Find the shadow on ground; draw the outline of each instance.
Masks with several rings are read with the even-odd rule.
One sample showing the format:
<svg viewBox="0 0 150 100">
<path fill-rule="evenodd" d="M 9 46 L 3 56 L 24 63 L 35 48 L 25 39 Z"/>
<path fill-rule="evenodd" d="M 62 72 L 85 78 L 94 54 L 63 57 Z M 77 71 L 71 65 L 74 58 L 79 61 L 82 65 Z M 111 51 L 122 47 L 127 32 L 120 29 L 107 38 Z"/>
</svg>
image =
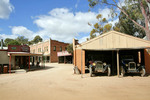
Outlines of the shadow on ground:
<svg viewBox="0 0 150 100">
<path fill-rule="evenodd" d="M 141 77 L 140 73 L 126 73 L 124 77 L 130 77 L 128 76 L 132 77 L 137 76 Z M 96 77 L 107 76 L 107 73 L 95 73 L 93 77 Z M 89 70 L 87 68 L 85 71 L 85 74 L 89 74 Z M 147 74 L 143 77 L 147 77 L 150 76 L 150 74 Z M 113 74 L 110 76 L 117 76 L 117 74 Z"/>
<path fill-rule="evenodd" d="M 36 71 L 48 70 L 54 68 L 53 66 L 47 66 L 43 67 L 37 67 L 31 68 L 29 71 L 27 68 L 27 72 Z"/>
</svg>

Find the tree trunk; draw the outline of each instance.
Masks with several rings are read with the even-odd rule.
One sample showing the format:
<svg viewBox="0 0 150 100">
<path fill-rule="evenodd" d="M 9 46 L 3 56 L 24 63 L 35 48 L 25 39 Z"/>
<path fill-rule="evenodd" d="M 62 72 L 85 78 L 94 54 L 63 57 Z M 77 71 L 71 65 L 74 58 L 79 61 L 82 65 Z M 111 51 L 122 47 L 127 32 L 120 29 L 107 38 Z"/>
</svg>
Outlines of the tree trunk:
<svg viewBox="0 0 150 100">
<path fill-rule="evenodd" d="M 150 32 L 149 28 L 147 29 L 145 29 L 146 36 L 149 41 L 150 39 Z"/>
<path fill-rule="evenodd" d="M 145 20 L 145 28 L 144 28 L 146 35 L 147 39 L 150 40 L 150 34 L 149 23 L 148 16 L 144 8 L 142 1 L 140 1 L 140 6 L 142 13 L 143 16 Z"/>
</svg>

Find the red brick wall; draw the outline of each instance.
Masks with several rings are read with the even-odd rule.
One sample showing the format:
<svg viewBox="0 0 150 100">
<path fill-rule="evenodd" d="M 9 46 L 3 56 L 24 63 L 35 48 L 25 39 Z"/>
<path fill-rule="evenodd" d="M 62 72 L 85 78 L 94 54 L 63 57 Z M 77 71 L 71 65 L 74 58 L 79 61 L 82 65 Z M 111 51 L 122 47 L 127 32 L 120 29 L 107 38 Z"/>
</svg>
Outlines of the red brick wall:
<svg viewBox="0 0 150 100">
<path fill-rule="evenodd" d="M 62 47 L 62 51 L 65 51 L 65 47 L 66 49 L 67 45 L 69 45 L 69 44 L 61 42 L 55 40 L 51 40 L 50 42 L 51 43 L 50 46 L 51 46 L 50 49 L 51 49 L 50 52 L 50 61 L 51 63 L 56 62 L 58 62 L 57 52 L 60 52 L 60 45 Z M 56 51 L 54 51 L 54 46 L 56 46 Z"/>
<path fill-rule="evenodd" d="M 146 51 L 148 50 L 144 50 L 145 60 L 145 65 L 146 73 L 149 74 L 150 74 L 150 54 Z"/>
<path fill-rule="evenodd" d="M 81 50 L 82 52 L 82 62 L 83 74 L 85 73 L 85 51 L 80 49 L 76 49 L 74 52 L 75 56 L 74 54 L 74 65 L 78 67 L 79 71 L 81 72 Z"/>
<path fill-rule="evenodd" d="M 26 45 L 8 45 L 8 52 L 30 52 L 30 47 Z"/>
</svg>

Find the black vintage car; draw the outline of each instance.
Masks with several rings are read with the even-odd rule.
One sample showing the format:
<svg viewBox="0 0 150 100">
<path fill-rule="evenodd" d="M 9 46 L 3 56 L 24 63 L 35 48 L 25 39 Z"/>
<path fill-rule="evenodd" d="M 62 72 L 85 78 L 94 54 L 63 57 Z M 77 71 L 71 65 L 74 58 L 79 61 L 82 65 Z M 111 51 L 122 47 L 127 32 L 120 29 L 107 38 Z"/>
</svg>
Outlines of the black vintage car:
<svg viewBox="0 0 150 100">
<path fill-rule="evenodd" d="M 124 76 L 126 72 L 127 73 L 140 73 L 142 77 L 146 74 L 145 70 L 145 66 L 140 64 L 141 63 L 136 63 L 132 57 L 128 58 L 127 60 L 127 58 L 123 58 L 121 61 L 121 76 Z"/>
<path fill-rule="evenodd" d="M 108 76 L 112 75 L 111 74 L 111 70 L 110 66 L 111 68 L 110 64 L 103 63 L 102 61 L 94 61 L 96 62 L 92 63 L 89 65 L 90 75 L 92 78 L 93 74 L 95 74 L 100 72 L 103 73 L 107 73 Z"/>
</svg>

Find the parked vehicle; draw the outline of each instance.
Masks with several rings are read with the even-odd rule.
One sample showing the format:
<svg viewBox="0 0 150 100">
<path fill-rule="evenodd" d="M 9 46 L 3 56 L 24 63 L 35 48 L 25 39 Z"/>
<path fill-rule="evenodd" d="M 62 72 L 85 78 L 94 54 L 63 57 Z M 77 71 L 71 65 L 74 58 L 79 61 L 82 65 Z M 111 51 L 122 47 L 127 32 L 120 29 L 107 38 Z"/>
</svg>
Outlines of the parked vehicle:
<svg viewBox="0 0 150 100">
<path fill-rule="evenodd" d="M 124 76 L 126 72 L 127 73 L 140 73 L 142 77 L 146 74 L 145 70 L 145 66 L 140 64 L 141 63 L 136 63 L 133 58 L 134 57 L 128 56 L 128 58 L 123 58 L 121 61 L 121 76 Z"/>
<path fill-rule="evenodd" d="M 111 75 L 111 67 L 110 69 L 111 65 L 110 64 L 106 64 L 104 61 L 104 63 L 101 61 L 96 61 L 92 63 L 89 65 L 90 73 L 91 78 L 93 75 L 93 74 L 100 73 L 98 72 L 103 73 L 107 73 L 108 77 L 109 76 Z"/>
</svg>

